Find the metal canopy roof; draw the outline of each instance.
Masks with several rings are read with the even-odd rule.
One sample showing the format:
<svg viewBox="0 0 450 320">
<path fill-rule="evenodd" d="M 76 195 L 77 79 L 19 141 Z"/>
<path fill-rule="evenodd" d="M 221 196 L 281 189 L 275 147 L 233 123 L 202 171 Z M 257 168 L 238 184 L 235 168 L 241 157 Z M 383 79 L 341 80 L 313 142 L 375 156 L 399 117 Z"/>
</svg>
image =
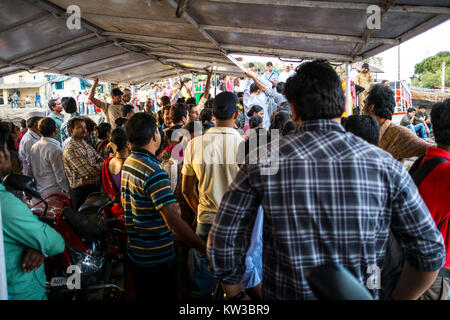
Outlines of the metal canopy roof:
<svg viewBox="0 0 450 320">
<path fill-rule="evenodd" d="M 241 71 L 227 58 L 227 54 L 259 55 L 295 59 L 310 59 L 319 57 L 340 62 L 354 62 L 377 54 L 411 38 L 447 20 L 450 16 L 450 0 L 364 0 L 350 1 L 242 0 L 189 0 L 181 18 L 175 16 L 178 0 L 103 0 L 99 1 L 83 0 L 17 0 L 0 2 L 0 77 L 23 70 L 46 71 L 92 79 L 97 77 L 104 81 L 136 84 L 175 76 L 179 73 L 201 72 L 204 67 L 215 66 L 218 73 L 242 75 Z M 66 25 L 67 15 L 66 8 L 75 3 L 81 10 L 81 30 L 70 30 Z M 379 5 L 381 9 L 381 29 L 367 29 L 367 7 L 373 4 Z"/>
</svg>

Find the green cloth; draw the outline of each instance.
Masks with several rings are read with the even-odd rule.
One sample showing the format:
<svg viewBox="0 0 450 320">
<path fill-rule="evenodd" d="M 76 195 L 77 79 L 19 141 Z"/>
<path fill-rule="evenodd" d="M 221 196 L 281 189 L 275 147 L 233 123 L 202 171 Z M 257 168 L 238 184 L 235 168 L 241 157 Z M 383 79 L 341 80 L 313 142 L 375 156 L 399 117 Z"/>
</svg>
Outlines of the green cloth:
<svg viewBox="0 0 450 320">
<path fill-rule="evenodd" d="M 198 85 L 195 85 L 195 92 L 201 91 L 199 92 L 201 93 L 196 93 L 195 95 L 196 103 L 198 104 L 200 100 L 200 98 L 202 94 L 202 86 L 200 84 L 196 84 Z"/>
<path fill-rule="evenodd" d="M 62 142 L 61 139 L 61 125 L 63 124 L 64 120 L 64 116 L 62 113 L 60 118 L 52 112 L 51 112 L 49 116 L 51 118 L 55 121 L 57 128 L 57 134 L 55 138 L 57 141 Z"/>
<path fill-rule="evenodd" d="M 17 198 L 11 193 L 6 191 L 4 186 L 0 184 L 0 203 L 2 216 L 6 270 L 9 300 L 46 300 L 45 288 L 46 280 L 44 269 L 44 264 L 38 269 L 26 273 L 22 271 L 21 262 L 21 258 L 25 249 L 29 247 L 39 251 L 46 256 L 53 256 L 63 252 L 65 247 L 65 243 L 61 235 L 48 225 L 40 221 L 21 200 Z"/>
<path fill-rule="evenodd" d="M 412 122 L 412 121 L 408 115 L 405 115 L 402 119 L 400 123 L 400 125 L 405 127 L 413 123 Z"/>
</svg>

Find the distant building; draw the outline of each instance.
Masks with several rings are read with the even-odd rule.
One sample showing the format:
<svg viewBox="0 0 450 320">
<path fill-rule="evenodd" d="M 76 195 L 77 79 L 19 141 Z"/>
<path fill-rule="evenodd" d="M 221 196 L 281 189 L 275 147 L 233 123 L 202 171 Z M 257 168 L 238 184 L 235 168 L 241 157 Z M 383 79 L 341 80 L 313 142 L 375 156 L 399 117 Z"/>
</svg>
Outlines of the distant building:
<svg viewBox="0 0 450 320">
<path fill-rule="evenodd" d="M 4 104 L 8 103 L 8 97 L 15 92 L 18 92 L 20 106 L 24 106 L 26 97 L 29 96 L 31 99 L 31 104 L 34 108 L 35 97 L 36 93 L 39 93 L 41 97 L 41 103 L 44 108 L 46 107 L 48 100 L 55 96 L 63 98 L 61 97 L 69 96 L 76 97 L 79 92 L 89 91 L 92 84 L 84 79 L 62 75 L 54 74 L 49 74 L 42 72 L 34 73 L 23 72 L 0 78 L 0 88 L 2 95 Z M 106 83 L 100 83 L 98 87 L 99 92 L 107 94 L 109 87 Z"/>
</svg>

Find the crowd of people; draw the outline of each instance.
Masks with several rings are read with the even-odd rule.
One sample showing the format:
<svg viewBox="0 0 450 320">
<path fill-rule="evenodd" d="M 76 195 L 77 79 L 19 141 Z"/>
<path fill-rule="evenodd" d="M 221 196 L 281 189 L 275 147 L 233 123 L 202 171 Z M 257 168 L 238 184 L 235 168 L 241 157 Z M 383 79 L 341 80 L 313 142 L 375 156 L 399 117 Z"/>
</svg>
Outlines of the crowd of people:
<svg viewBox="0 0 450 320">
<path fill-rule="evenodd" d="M 89 93 L 48 101 L 49 117 L 36 112 L 30 113 L 21 128 L 5 121 L 0 121 L 0 169 L 3 176 L 12 171 L 33 177 L 42 196 L 58 193 L 69 196 L 73 208 L 78 209 L 90 194 L 101 189 L 115 202 L 116 210 L 123 216 L 127 235 L 127 270 L 133 274 L 134 297 L 139 300 L 199 298 L 254 299 L 315 299 L 305 276 L 312 267 L 327 263 L 344 265 L 364 286 L 373 275 L 368 270 L 383 269 L 392 236 L 401 245 L 405 262 L 393 290 L 387 293 L 383 284 L 368 288 L 375 299 L 447 299 L 449 291 L 450 245 L 449 225 L 450 137 L 450 100 L 435 104 L 429 117 L 419 108 L 418 120 L 428 135 L 432 130 L 436 144 L 428 144 L 415 134 L 419 129 L 393 124 L 392 117 L 396 105 L 394 93 L 389 87 L 377 84 L 367 88 L 362 114 L 341 118 L 345 110 L 345 96 L 338 73 L 327 61 L 304 62 L 294 70 L 288 66 L 280 75 L 268 61 L 265 73 L 259 74 L 251 63 L 245 77 L 236 81 L 226 76 L 211 86 L 212 73 L 206 69 L 206 81 L 195 86 L 189 78 L 181 80 L 174 88 L 153 86 L 146 93 L 138 91 L 134 98 L 129 89 L 114 88 L 108 101 L 96 97 L 97 78 Z M 9 295 L 11 299 L 45 299 L 44 257 L 56 255 L 64 251 L 64 240 L 57 232 L 34 216 L 28 206 L 34 202 L 29 196 L 9 192 L 0 183 L 0 195 Z M 429 167 L 429 160 L 437 157 L 445 159 L 425 175 L 417 186 L 401 161 L 412 157 L 420 157 L 415 168 Z M 103 112 L 105 121 L 98 124 L 85 115 L 87 100 Z"/>
</svg>

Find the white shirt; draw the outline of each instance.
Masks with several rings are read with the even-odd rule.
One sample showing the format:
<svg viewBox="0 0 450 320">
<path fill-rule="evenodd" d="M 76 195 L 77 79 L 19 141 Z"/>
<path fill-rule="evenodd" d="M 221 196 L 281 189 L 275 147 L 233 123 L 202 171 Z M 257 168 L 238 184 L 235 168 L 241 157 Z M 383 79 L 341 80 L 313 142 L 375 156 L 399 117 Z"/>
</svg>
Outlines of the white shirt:
<svg viewBox="0 0 450 320">
<path fill-rule="evenodd" d="M 293 70 L 288 72 L 284 71 L 280 74 L 279 79 L 278 81 L 281 82 L 286 82 L 286 80 L 290 77 L 295 74 L 295 70 L 294 72 Z"/>
<path fill-rule="evenodd" d="M 62 150 L 65 150 L 67 146 L 70 142 L 71 141 L 71 137 L 68 137 L 67 139 L 62 142 Z"/>
<path fill-rule="evenodd" d="M 145 91 L 139 91 L 138 94 L 138 98 L 139 102 L 146 102 L 148 97 L 148 93 Z"/>
<path fill-rule="evenodd" d="M 30 158 L 30 152 L 31 148 L 35 143 L 39 142 L 41 138 L 38 134 L 33 131 L 29 129 L 28 130 L 23 137 L 19 145 L 19 158 L 22 162 L 23 167 L 22 172 L 23 174 L 27 176 L 32 177 L 31 165 Z"/>
<path fill-rule="evenodd" d="M 35 177 L 37 188 L 42 197 L 45 197 L 54 193 L 69 195 L 69 184 L 64 169 L 64 165 L 63 165 L 61 144 L 55 139 L 48 137 L 42 137 L 41 140 L 33 145 L 30 152 L 31 165 L 34 179 Z"/>
</svg>

